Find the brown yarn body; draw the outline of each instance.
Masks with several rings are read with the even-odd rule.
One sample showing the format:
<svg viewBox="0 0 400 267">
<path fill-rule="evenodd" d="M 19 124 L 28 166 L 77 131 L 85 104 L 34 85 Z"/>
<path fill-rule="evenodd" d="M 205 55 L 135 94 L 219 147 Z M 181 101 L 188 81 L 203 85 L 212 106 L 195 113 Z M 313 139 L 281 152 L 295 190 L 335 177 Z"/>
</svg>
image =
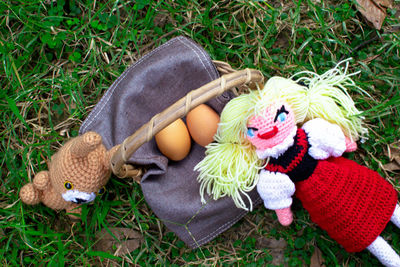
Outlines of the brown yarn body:
<svg viewBox="0 0 400 267">
<path fill-rule="evenodd" d="M 75 190 L 80 192 L 97 194 L 101 188 L 105 185 L 110 177 L 111 171 L 109 162 L 112 154 L 117 148 L 107 151 L 102 143 L 101 136 L 94 132 L 88 132 L 83 135 L 72 139 L 65 144 L 57 153 L 53 155 L 49 164 L 49 171 L 41 171 L 34 177 L 33 182 L 25 185 L 20 192 L 20 198 L 24 203 L 32 205 L 37 204 L 41 202 L 47 206 L 55 210 L 61 210 L 65 209 L 68 213 L 76 213 L 80 214 L 80 204 L 65 200 L 62 195 L 69 190 Z M 73 185 L 71 189 L 66 188 L 65 183 Z"/>
</svg>

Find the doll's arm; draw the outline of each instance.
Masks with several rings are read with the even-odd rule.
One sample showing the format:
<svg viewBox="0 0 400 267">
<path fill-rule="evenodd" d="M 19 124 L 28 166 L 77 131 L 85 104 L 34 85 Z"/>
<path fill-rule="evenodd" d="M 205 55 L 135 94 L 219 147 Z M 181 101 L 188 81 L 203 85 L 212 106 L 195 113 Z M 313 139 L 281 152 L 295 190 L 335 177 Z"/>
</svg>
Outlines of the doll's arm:
<svg viewBox="0 0 400 267">
<path fill-rule="evenodd" d="M 346 150 L 346 142 L 344 133 L 338 125 L 329 122 L 319 118 L 308 121 L 304 124 L 302 128 L 307 134 L 309 142 L 311 146 L 308 153 L 315 159 L 319 160 L 323 160 L 328 158 L 332 156 L 337 157 L 341 156 Z"/>
<path fill-rule="evenodd" d="M 279 222 L 283 225 L 288 225 L 293 221 L 293 216 L 290 207 L 292 203 L 292 196 L 295 191 L 295 185 L 286 174 L 281 173 L 277 172 L 272 172 L 265 170 L 261 170 L 259 180 L 257 186 L 257 190 L 264 202 L 265 208 L 275 210 L 278 217 Z"/>
<path fill-rule="evenodd" d="M 350 138 L 346 137 L 345 138 L 346 149 L 345 152 L 355 152 L 353 151 L 357 150 L 357 144 L 356 142 L 351 140 Z"/>
</svg>

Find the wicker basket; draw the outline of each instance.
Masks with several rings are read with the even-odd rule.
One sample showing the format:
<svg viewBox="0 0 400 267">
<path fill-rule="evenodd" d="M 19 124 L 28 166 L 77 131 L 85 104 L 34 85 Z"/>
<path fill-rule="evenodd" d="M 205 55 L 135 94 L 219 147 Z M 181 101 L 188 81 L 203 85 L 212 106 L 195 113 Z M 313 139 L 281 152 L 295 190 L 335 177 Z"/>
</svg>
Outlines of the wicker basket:
<svg viewBox="0 0 400 267">
<path fill-rule="evenodd" d="M 264 77 L 260 71 L 252 69 L 246 69 L 239 71 L 234 70 L 228 63 L 220 61 L 213 61 L 219 73 L 223 76 L 197 89 L 190 92 L 184 97 L 180 99 L 168 108 L 152 117 L 150 121 L 145 124 L 133 134 L 125 139 L 121 145 L 119 145 L 111 160 L 111 166 L 114 174 L 121 178 L 130 177 L 139 177 L 143 174 L 143 170 L 127 163 L 127 159 L 141 146 L 152 139 L 154 135 L 179 118 L 183 117 L 192 109 L 201 104 L 206 102 L 211 99 L 220 95 L 227 90 L 234 90 L 234 94 L 238 94 L 237 87 L 239 91 L 244 87 L 254 88 L 256 84 L 261 84 Z"/>
</svg>

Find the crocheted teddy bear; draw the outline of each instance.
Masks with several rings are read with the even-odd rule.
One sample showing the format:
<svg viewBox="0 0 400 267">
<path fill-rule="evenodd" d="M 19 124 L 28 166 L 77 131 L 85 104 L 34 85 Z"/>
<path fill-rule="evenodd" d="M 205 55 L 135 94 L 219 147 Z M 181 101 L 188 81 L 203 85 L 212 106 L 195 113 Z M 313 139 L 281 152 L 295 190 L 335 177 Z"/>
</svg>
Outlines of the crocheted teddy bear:
<svg viewBox="0 0 400 267">
<path fill-rule="evenodd" d="M 57 153 L 52 156 L 49 165 L 49 170 L 37 173 L 32 182 L 23 186 L 20 191 L 20 197 L 23 202 L 32 205 L 37 204 L 41 202 L 47 206 L 55 210 L 61 210 L 65 209 L 71 218 L 78 218 L 72 214 L 80 214 L 81 210 L 80 205 L 94 200 L 97 194 L 104 194 L 104 187 L 111 175 L 110 164 L 110 159 L 115 149 L 107 151 L 102 143 L 102 139 L 100 135 L 94 132 L 89 132 L 72 139 L 65 144 Z"/>
<path fill-rule="evenodd" d="M 270 79 L 262 90 L 255 90 L 231 100 L 225 107 L 221 114 L 221 121 L 215 138 L 216 142 L 207 146 L 206 157 L 194 168 L 199 171 L 200 191 L 203 201 L 205 191 L 216 199 L 223 196 L 231 196 L 238 207 L 248 209 L 241 196 L 246 196 L 251 201 L 247 193 L 255 187 L 267 208 L 275 211 L 281 224 L 288 225 L 292 222 L 293 216 L 291 211 L 292 197 L 296 196 L 310 214 L 311 219 L 323 229 L 349 252 L 357 252 L 367 249 L 373 254 L 386 266 L 400 266 L 400 257 L 380 235 L 390 220 L 400 229 L 400 207 L 397 203 L 397 193 L 392 186 L 376 172 L 341 156 L 345 152 L 354 151 L 357 147 L 354 141 L 366 134 L 362 119 L 346 89 L 350 87 L 360 90 L 346 73 L 337 67 L 321 75 L 305 72 L 313 77 L 301 77 L 296 80 L 274 77 Z"/>
</svg>

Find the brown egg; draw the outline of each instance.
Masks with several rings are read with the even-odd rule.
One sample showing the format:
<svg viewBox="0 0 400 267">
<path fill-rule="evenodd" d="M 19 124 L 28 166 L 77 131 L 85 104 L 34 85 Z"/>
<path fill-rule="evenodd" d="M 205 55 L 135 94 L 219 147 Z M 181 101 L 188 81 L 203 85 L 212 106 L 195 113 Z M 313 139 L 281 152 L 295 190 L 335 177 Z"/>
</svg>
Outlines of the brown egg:
<svg viewBox="0 0 400 267">
<path fill-rule="evenodd" d="M 187 127 L 181 119 L 178 119 L 166 127 L 154 136 L 158 147 L 162 154 L 168 158 L 172 160 L 177 161 L 181 160 L 187 156 L 190 150 L 191 145 L 191 141 L 189 133 Z"/>
<path fill-rule="evenodd" d="M 204 147 L 213 141 L 213 137 L 217 131 L 219 121 L 220 121 L 219 115 L 211 108 L 205 104 L 201 104 L 192 110 L 187 114 L 186 121 L 191 137 L 193 138 L 195 142 Z"/>
</svg>

